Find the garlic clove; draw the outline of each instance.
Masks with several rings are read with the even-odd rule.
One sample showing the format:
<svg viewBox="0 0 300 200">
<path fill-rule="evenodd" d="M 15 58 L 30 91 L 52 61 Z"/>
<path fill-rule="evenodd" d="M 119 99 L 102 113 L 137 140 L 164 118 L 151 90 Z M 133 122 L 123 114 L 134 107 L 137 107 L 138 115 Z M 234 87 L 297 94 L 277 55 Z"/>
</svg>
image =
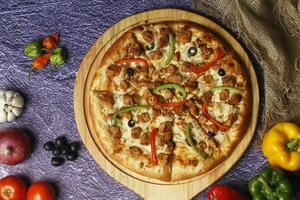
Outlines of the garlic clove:
<svg viewBox="0 0 300 200">
<path fill-rule="evenodd" d="M 0 101 L 0 110 L 3 111 L 4 111 L 5 107 L 5 103 Z"/>
<path fill-rule="evenodd" d="M 5 99 L 6 103 L 10 103 L 13 99 L 14 93 L 16 92 L 9 90 L 5 92 L 6 100 Z"/>
<path fill-rule="evenodd" d="M 17 117 L 19 117 L 21 114 L 23 110 L 22 108 L 16 107 L 12 107 L 11 112 Z"/>
<path fill-rule="evenodd" d="M 12 111 L 8 111 L 7 114 L 7 122 L 9 122 L 13 121 L 16 117 Z"/>
<path fill-rule="evenodd" d="M 24 101 L 23 97 L 18 92 L 9 90 L 1 90 L 0 88 L 0 123 L 5 122 L 9 122 L 13 120 L 17 117 L 21 115 L 22 111 L 23 111 Z"/>
<path fill-rule="evenodd" d="M 19 93 L 15 93 L 14 97 L 10 103 L 12 106 L 17 107 L 22 107 L 24 106 L 24 102 L 23 98 Z"/>
<path fill-rule="evenodd" d="M 6 122 L 7 120 L 7 116 L 6 112 L 2 109 L 0 111 L 0 123 Z"/>
<path fill-rule="evenodd" d="M 6 100 L 5 93 L 1 93 L 1 90 L 0 93 L 0 103 L 1 103 L 5 104 L 6 102 Z"/>
<path fill-rule="evenodd" d="M 0 96 L 3 96 L 5 92 L 5 90 L 1 89 L 0 90 Z"/>
</svg>

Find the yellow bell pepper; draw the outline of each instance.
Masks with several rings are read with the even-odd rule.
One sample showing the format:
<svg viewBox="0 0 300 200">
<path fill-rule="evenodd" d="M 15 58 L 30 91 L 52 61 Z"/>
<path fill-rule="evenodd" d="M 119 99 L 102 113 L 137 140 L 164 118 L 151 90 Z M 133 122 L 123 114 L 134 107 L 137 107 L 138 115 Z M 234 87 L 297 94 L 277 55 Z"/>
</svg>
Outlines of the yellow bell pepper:
<svg viewBox="0 0 300 200">
<path fill-rule="evenodd" d="M 268 131 L 265 134 L 263 139 L 262 148 L 263 153 L 268 159 L 271 165 L 279 167 L 283 169 L 291 171 L 295 171 L 300 170 L 300 127 L 293 123 L 287 122 L 280 122 L 274 126 Z"/>
</svg>

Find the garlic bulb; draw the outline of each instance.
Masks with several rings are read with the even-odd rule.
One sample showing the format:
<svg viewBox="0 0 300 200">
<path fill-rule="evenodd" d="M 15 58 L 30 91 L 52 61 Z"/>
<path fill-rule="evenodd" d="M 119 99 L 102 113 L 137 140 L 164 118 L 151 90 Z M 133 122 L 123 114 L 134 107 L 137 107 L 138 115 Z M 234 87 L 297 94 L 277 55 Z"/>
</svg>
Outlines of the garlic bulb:
<svg viewBox="0 0 300 200">
<path fill-rule="evenodd" d="M 23 97 L 17 92 L 9 90 L 1 90 L 0 88 L 0 123 L 7 122 L 9 122 L 13 120 L 17 117 L 20 116 L 23 110 L 24 102 Z"/>
</svg>

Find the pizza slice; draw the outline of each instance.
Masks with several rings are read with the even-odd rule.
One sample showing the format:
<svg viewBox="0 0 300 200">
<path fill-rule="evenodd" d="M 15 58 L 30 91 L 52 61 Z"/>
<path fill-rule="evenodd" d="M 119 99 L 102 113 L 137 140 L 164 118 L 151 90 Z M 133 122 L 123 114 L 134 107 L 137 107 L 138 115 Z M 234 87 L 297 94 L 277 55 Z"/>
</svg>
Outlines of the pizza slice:
<svg viewBox="0 0 300 200">
<path fill-rule="evenodd" d="M 136 38 L 145 49 L 145 53 L 150 62 L 155 69 L 159 70 L 167 67 L 174 62 L 180 58 L 173 59 L 175 50 L 178 49 L 178 27 L 176 23 L 160 23 L 154 24 L 144 26 L 140 29 L 136 29 L 135 34 Z"/>
<path fill-rule="evenodd" d="M 167 148 L 167 144 L 160 142 L 164 139 L 158 139 L 158 145 L 151 145 L 151 134 L 159 122 L 154 118 L 152 108 L 148 106 L 147 97 L 151 96 L 149 89 L 154 86 L 154 82 L 150 79 L 149 72 L 149 62 L 145 56 L 144 50 L 136 39 L 135 34 L 130 33 L 122 37 L 121 45 L 115 45 L 115 51 L 110 52 L 110 55 L 103 59 L 102 64 L 103 68 L 97 72 L 103 79 L 93 82 L 91 94 L 91 101 L 94 102 L 92 107 L 94 116 L 92 117 L 96 125 L 96 129 L 99 134 L 101 145 L 104 149 L 115 161 L 129 169 L 142 175 L 166 181 L 170 181 L 171 173 L 171 159 Z M 153 162 L 153 152 L 154 152 L 158 161 Z M 163 138 L 160 133 L 154 138 Z"/>
<path fill-rule="evenodd" d="M 120 163 L 133 171 L 145 176 L 167 181 L 171 181 L 171 157 L 165 141 L 169 140 L 167 135 L 162 135 L 158 130 L 158 123 L 164 120 L 169 120 L 167 119 L 153 118 L 153 111 L 145 106 L 135 105 L 136 106 L 124 107 L 122 108 L 129 110 L 134 109 L 131 111 L 123 112 L 118 118 L 120 121 L 117 126 L 115 125 L 109 127 L 110 134 L 115 135 L 110 131 L 117 131 L 122 133 L 122 136 L 119 141 L 120 143 L 120 148 L 113 153 L 112 157 Z"/>
</svg>

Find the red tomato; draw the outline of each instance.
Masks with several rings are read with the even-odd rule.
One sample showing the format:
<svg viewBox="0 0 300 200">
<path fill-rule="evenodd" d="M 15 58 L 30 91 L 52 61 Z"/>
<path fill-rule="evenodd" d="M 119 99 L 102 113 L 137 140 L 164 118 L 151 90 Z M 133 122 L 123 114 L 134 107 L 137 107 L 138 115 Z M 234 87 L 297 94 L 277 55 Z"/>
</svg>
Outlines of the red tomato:
<svg viewBox="0 0 300 200">
<path fill-rule="evenodd" d="M 0 181 L 0 199 L 3 200 L 25 200 L 26 194 L 26 185 L 24 181 L 18 177 L 16 176 L 11 176 L 13 175 L 2 178 Z"/>
<path fill-rule="evenodd" d="M 58 43 L 55 38 L 51 37 L 52 36 L 48 36 L 44 38 L 42 42 L 44 47 L 49 48 L 47 49 L 52 49 L 56 47 L 58 44 Z"/>
<path fill-rule="evenodd" d="M 27 200 L 55 200 L 55 192 L 53 187 L 48 183 L 44 181 L 40 181 L 32 184 L 29 188 L 27 192 Z"/>
</svg>

